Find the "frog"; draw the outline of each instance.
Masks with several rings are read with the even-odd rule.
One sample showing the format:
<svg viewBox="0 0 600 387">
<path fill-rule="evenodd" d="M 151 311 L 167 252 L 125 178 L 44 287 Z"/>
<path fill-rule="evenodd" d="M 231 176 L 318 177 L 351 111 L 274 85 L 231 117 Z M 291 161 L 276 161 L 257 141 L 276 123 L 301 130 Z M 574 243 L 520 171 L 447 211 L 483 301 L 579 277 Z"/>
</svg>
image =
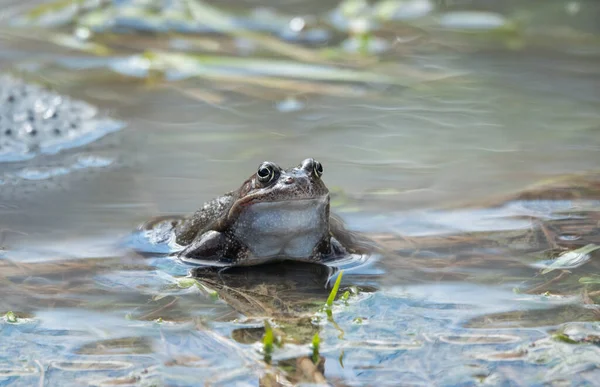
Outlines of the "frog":
<svg viewBox="0 0 600 387">
<path fill-rule="evenodd" d="M 255 173 L 245 180 L 239 188 L 207 202 L 199 209 L 190 215 L 173 219 L 155 219 L 142 228 L 155 231 L 155 240 L 166 240 L 169 233 L 179 249 L 173 254 L 186 263 L 219 266 L 249 266 L 284 260 L 324 263 L 354 254 L 365 254 L 375 246 L 370 240 L 346 228 L 341 218 L 330 212 L 330 193 L 322 178 L 324 170 L 321 162 L 309 157 L 296 166 L 284 169 L 272 161 L 261 162 Z"/>
</svg>

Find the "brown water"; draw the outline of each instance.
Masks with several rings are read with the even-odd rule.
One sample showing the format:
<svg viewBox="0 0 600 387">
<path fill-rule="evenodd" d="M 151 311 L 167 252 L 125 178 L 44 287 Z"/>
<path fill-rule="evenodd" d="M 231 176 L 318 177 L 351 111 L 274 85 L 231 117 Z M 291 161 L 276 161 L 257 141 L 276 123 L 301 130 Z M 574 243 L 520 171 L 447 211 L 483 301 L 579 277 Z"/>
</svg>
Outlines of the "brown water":
<svg viewBox="0 0 600 387">
<path fill-rule="evenodd" d="M 600 161 L 600 50 L 597 20 L 600 8 L 595 2 L 577 2 L 580 11 L 568 14 L 569 1 L 548 7 L 545 2 L 505 3 L 495 10 L 528 17 L 526 47 L 513 51 L 491 36 L 483 45 L 468 35 L 448 35 L 433 28 L 420 43 L 401 43 L 412 35 L 399 28 L 395 48 L 384 55 L 388 67 L 405 66 L 462 75 L 409 87 L 371 82 L 331 83 L 309 79 L 270 86 L 259 77 L 256 85 L 226 76 L 215 78 L 192 77 L 178 81 L 146 81 L 116 74 L 107 68 L 118 59 L 90 60 L 91 56 L 4 32 L 0 37 L 0 66 L 4 71 L 26 68 L 30 77 L 47 81 L 61 93 L 87 101 L 128 125 L 110 152 L 123 159 L 122 167 L 82 176 L 65 176 L 65 184 L 39 191 L 33 204 L 5 200 L 0 210 L 2 289 L 0 312 L 15 311 L 22 324 L 0 323 L 0 385 L 108 385 L 117 383 L 137 385 L 257 385 L 266 372 L 296 380 L 286 361 L 311 352 L 308 343 L 315 332 L 320 331 L 325 378 L 335 385 L 410 385 L 541 384 L 594 385 L 600 380 L 598 306 L 583 291 L 576 279 L 600 273 L 594 259 L 562 282 L 545 283 L 560 273 L 541 274 L 534 263 L 548 257 L 528 254 L 551 248 L 542 232 L 528 233 L 533 223 L 554 221 L 548 228 L 570 249 L 588 243 L 599 243 L 597 216 L 600 206 L 598 193 L 575 200 L 539 202 L 516 201 L 486 210 L 471 205 L 522 190 L 530 184 L 566 174 L 596 172 Z M 193 212 L 205 201 L 239 186 L 264 159 L 286 166 L 296 164 L 308 156 L 324 163 L 324 180 L 333 192 L 333 209 L 347 220 L 350 228 L 377 235 L 394 252 L 345 275 L 343 287 L 359 286 L 358 294 L 336 304 L 331 322 L 318 310 L 327 297 L 328 272 L 314 267 L 281 267 L 221 276 L 202 275 L 208 290 L 182 281 L 190 267 L 164 257 L 139 258 L 121 243 L 135 227 L 152 216 Z M 272 317 L 288 335 L 288 344 L 274 350 L 272 369 L 264 363 L 261 344 L 263 317 Z M 142 39 L 129 36 L 121 57 L 168 43 L 168 38 Z M 280 11 L 322 14 L 337 4 L 288 2 Z M 551 338 L 557 328 L 569 337 L 587 337 L 589 343 L 577 345 Z M 573 229 L 563 224 L 577 212 L 585 220 Z M 448 210 L 457 203 L 470 205 L 470 209 Z M 233 6 L 250 9 L 258 4 L 249 2 Z M 227 46 L 227 38 L 206 37 Z M 383 67 L 374 64 L 365 68 L 380 72 Z M 569 245 L 569 232 L 579 241 Z M 250 77 L 242 67 L 240 78 Z"/>
</svg>

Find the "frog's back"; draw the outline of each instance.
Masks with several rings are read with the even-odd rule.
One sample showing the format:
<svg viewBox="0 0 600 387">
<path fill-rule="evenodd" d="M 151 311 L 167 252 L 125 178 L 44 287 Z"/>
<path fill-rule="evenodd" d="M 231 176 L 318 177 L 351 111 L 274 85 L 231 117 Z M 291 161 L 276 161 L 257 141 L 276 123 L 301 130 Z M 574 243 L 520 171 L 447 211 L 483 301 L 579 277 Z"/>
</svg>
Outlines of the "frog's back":
<svg viewBox="0 0 600 387">
<path fill-rule="evenodd" d="M 162 246 L 168 249 L 173 241 L 182 246 L 188 245 L 200 234 L 207 231 L 217 221 L 224 218 L 235 201 L 237 194 L 233 191 L 207 202 L 199 209 L 190 216 L 186 216 L 168 215 L 155 217 L 145 223 L 138 228 L 138 232 L 141 232 L 142 238 L 144 240 L 141 244 L 151 252 L 156 252 L 155 246 Z M 150 242 L 150 248 L 145 241 Z"/>
<path fill-rule="evenodd" d="M 233 191 L 214 199 L 206 203 L 192 215 L 180 221 L 175 230 L 177 243 L 181 245 L 187 245 L 191 243 L 198 234 L 207 231 L 214 222 L 224 218 L 237 198 L 237 193 Z"/>
</svg>

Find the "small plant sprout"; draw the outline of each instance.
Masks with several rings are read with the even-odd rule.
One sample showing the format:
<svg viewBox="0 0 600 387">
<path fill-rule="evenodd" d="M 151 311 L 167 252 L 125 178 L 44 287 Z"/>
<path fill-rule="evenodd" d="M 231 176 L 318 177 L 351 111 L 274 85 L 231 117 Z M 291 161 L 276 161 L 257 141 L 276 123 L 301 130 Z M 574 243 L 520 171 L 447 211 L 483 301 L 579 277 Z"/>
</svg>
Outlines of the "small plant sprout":
<svg viewBox="0 0 600 387">
<path fill-rule="evenodd" d="M 343 275 L 343 269 L 339 274 L 330 293 L 328 298 L 326 302 L 327 309 L 331 310 L 334 301 L 337 295 Z"/>
<path fill-rule="evenodd" d="M 273 331 L 268 321 L 265 321 L 264 324 L 265 329 L 265 333 L 263 339 L 263 343 L 264 361 L 270 364 L 272 358 L 274 338 Z"/>
<path fill-rule="evenodd" d="M 192 286 L 197 285 L 197 279 L 188 277 L 178 278 L 178 286 L 181 288 L 186 289 L 192 287 Z"/>
<path fill-rule="evenodd" d="M 318 332 L 313 336 L 311 345 L 312 347 L 312 360 L 314 364 L 317 364 L 320 358 L 319 352 L 320 342 L 320 338 Z"/>
<path fill-rule="evenodd" d="M 9 323 L 17 323 L 18 319 L 14 312 L 10 311 L 8 311 L 5 315 L 5 320 Z"/>
<path fill-rule="evenodd" d="M 346 290 L 341 297 L 342 301 L 343 300 L 346 304 L 349 298 L 350 294 L 350 292 L 348 290 Z"/>
</svg>

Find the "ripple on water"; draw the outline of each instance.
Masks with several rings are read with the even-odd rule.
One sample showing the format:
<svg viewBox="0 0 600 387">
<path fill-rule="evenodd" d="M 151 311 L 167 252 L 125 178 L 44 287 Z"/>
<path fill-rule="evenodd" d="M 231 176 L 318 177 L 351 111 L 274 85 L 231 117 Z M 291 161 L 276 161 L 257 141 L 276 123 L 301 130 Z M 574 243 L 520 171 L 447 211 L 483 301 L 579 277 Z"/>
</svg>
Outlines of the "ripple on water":
<svg viewBox="0 0 600 387">
<path fill-rule="evenodd" d="M 494 334 L 483 334 L 479 335 L 473 334 L 461 334 L 459 335 L 443 335 L 439 337 L 441 341 L 451 344 L 466 345 L 476 345 L 495 344 L 512 343 L 517 342 L 523 340 L 517 336 Z"/>
<path fill-rule="evenodd" d="M 65 371 L 96 371 L 119 370 L 130 368 L 134 365 L 132 363 L 116 361 L 103 361 L 98 360 L 94 361 L 68 361 L 52 362 L 51 367 Z"/>
</svg>

